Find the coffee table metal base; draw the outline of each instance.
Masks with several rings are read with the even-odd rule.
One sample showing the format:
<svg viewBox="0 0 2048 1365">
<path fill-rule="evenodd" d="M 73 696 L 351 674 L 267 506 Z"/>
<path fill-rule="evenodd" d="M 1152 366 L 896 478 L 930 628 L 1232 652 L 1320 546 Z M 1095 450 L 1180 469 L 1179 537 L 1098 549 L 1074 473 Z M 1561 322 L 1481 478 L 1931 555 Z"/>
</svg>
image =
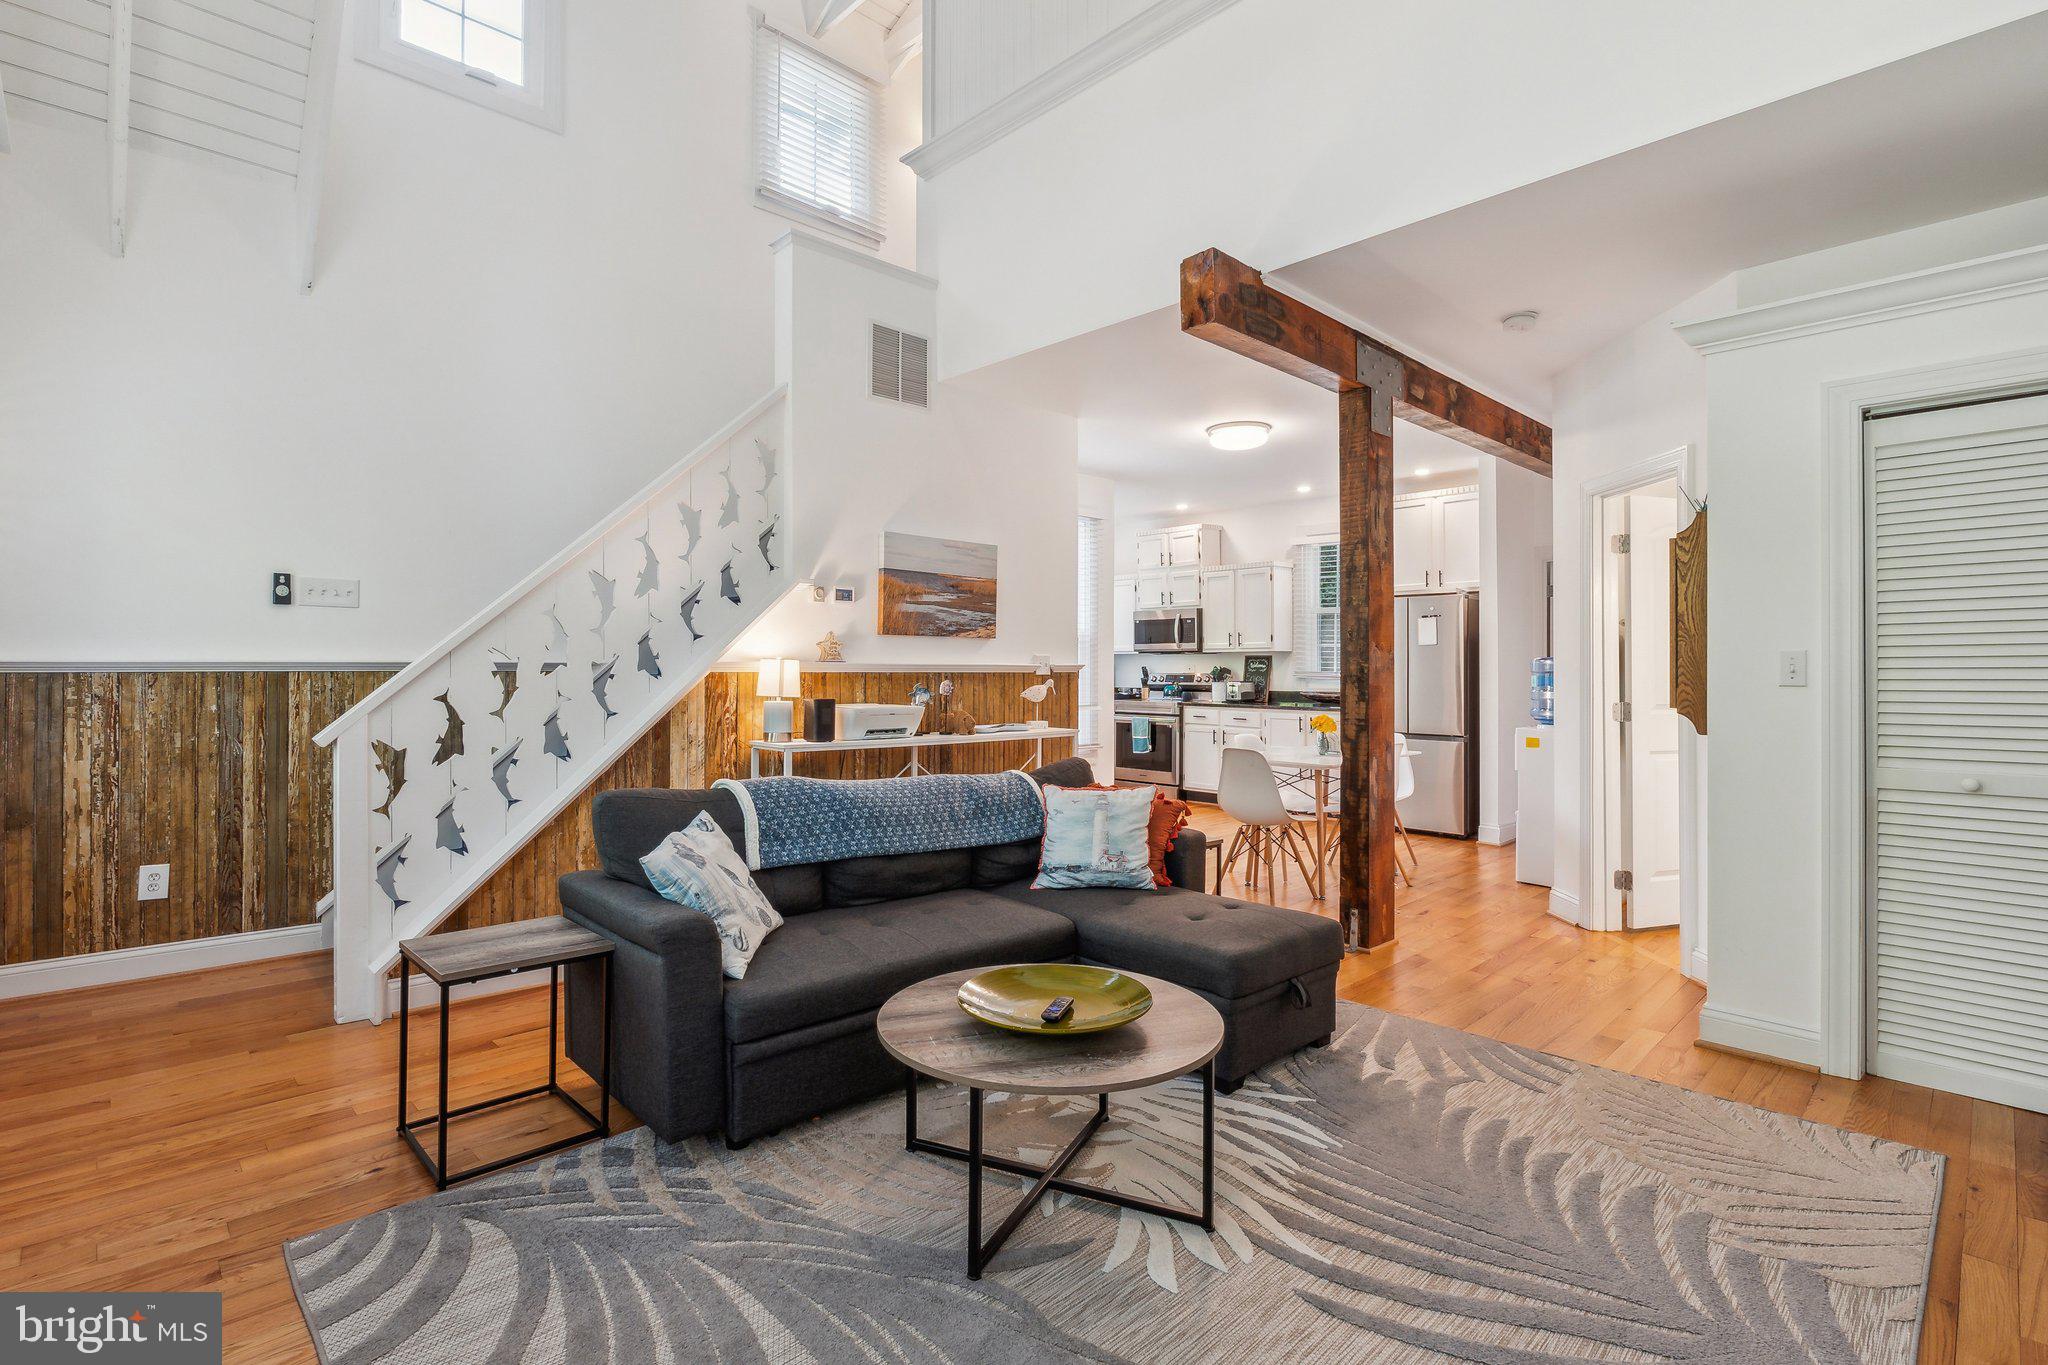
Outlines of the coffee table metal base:
<svg viewBox="0 0 2048 1365">
<path fill-rule="evenodd" d="M 1095 1112 L 1050 1165 L 1041 1166 L 984 1151 L 984 1090 L 969 1087 L 969 1142 L 967 1148 L 923 1138 L 918 1135 L 917 1071 L 907 1069 L 905 1091 L 905 1150 L 963 1161 L 968 1165 L 968 1278 L 978 1280 L 989 1262 L 1047 1191 L 1057 1191 L 1197 1225 L 1207 1231 L 1214 1231 L 1215 1072 L 1213 1059 L 1201 1068 L 1203 1103 L 1202 1134 L 1202 1200 L 1200 1210 L 1183 1209 L 1063 1177 L 1063 1173 L 1106 1121 L 1109 1111 L 1107 1093 L 1099 1094 Z M 1037 1178 L 1031 1187 L 990 1236 L 983 1241 L 982 1173 L 985 1168 Z"/>
</svg>

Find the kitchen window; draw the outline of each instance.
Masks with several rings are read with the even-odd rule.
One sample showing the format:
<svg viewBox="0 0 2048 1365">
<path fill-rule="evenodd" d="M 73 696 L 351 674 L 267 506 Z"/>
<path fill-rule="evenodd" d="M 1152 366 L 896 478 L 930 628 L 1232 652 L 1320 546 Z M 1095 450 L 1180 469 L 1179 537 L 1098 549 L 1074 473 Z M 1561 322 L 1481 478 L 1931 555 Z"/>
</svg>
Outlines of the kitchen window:
<svg viewBox="0 0 2048 1365">
<path fill-rule="evenodd" d="M 378 0 L 363 6 L 356 53 L 361 60 L 460 97 L 558 132 L 563 128 L 563 0 Z"/>
<path fill-rule="evenodd" d="M 1334 690 L 1339 684 L 1340 654 L 1340 603 L 1338 545 L 1333 537 L 1295 546 L 1296 618 L 1295 684 L 1300 690 Z"/>
<path fill-rule="evenodd" d="M 1104 519 L 1085 515 L 1078 518 L 1078 656 L 1081 667 L 1075 683 L 1079 694 L 1077 751 L 1088 756 L 1101 745 L 1101 708 L 1096 702 L 1094 683 L 1097 652 L 1100 645 L 1100 602 L 1103 562 L 1101 551 Z"/>
<path fill-rule="evenodd" d="M 876 82 L 756 19 L 756 195 L 762 203 L 773 210 L 833 229 L 873 247 L 885 236 L 878 168 L 882 89 Z"/>
</svg>

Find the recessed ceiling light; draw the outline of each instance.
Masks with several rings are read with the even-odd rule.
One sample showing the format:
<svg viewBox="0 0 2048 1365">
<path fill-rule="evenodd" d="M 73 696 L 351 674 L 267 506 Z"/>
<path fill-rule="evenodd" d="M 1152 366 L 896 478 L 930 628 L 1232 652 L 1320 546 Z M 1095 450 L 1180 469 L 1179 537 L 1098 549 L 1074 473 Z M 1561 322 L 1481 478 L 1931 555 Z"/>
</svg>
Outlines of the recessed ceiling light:
<svg viewBox="0 0 2048 1365">
<path fill-rule="evenodd" d="M 1310 484 L 1304 483 L 1296 486 L 1295 491 L 1299 494 L 1306 494 L 1312 491 Z"/>
<path fill-rule="evenodd" d="M 1271 431 L 1271 424 L 1259 421 L 1230 421 L 1209 426 L 1206 431 L 1210 444 L 1218 450 L 1240 451 L 1258 448 L 1266 443 Z"/>
<path fill-rule="evenodd" d="M 1424 477 L 1429 475 L 1431 471 L 1428 467 L 1417 467 L 1414 472 L 1415 476 L 1420 477 Z"/>
<path fill-rule="evenodd" d="M 1509 332 L 1522 333 L 1534 330 L 1539 320 L 1539 313 L 1533 310 L 1522 310 L 1505 315 L 1501 320 L 1501 325 Z"/>
<path fill-rule="evenodd" d="M 1189 504 L 1185 502 L 1175 504 L 1174 510 L 1181 512 L 1189 511 Z"/>
</svg>

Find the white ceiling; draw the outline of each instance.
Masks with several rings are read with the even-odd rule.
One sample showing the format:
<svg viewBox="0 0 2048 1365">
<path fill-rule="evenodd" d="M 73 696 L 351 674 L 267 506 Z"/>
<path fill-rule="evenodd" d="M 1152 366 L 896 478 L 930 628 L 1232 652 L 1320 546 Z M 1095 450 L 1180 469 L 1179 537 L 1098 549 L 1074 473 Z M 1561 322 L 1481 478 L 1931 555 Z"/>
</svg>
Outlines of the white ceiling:
<svg viewBox="0 0 2048 1365">
<path fill-rule="evenodd" d="M 2048 13 L 1278 270 L 1269 279 L 1540 418 L 1548 418 L 1555 374 L 1738 269 L 2048 194 Z M 1335 469 L 1335 401 L 1328 392 L 1179 333 L 1175 313 L 1165 309 L 1017 358 L 965 378 L 1078 416 L 1083 470 L 1117 480 L 1120 511 L 1171 511 L 1182 500 L 1195 512 L 1290 497 L 1299 482 L 1326 490 Z M 1395 438 L 1399 473 L 1478 458 L 1454 441 L 1402 423 Z M 1207 448 L 1203 427 L 1234 418 L 1273 422 L 1273 441 L 1258 452 L 1226 454 Z M 1498 319 L 1525 307 L 1543 314 L 1534 332 L 1506 333 Z"/>
<path fill-rule="evenodd" d="M 1269 273 L 1273 281 L 1416 353 L 1432 357 L 1536 416 L 1547 415 L 1552 377 L 1610 341 L 1740 269 L 2048 194 L 2048 14 L 2033 17 Z M 1543 315 L 1533 333 L 1508 334 L 1498 320 L 1523 308 Z"/>
</svg>

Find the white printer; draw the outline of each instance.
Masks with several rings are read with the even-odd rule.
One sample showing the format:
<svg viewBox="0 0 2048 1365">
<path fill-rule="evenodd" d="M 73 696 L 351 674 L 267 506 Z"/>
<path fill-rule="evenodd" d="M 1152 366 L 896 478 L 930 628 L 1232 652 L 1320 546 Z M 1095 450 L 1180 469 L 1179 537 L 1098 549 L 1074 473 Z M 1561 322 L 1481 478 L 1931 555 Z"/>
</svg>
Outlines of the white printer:
<svg viewBox="0 0 2048 1365">
<path fill-rule="evenodd" d="M 916 704 L 842 703 L 836 707 L 837 737 L 842 740 L 851 740 L 910 737 L 918 733 L 924 716 L 924 707 Z"/>
</svg>

